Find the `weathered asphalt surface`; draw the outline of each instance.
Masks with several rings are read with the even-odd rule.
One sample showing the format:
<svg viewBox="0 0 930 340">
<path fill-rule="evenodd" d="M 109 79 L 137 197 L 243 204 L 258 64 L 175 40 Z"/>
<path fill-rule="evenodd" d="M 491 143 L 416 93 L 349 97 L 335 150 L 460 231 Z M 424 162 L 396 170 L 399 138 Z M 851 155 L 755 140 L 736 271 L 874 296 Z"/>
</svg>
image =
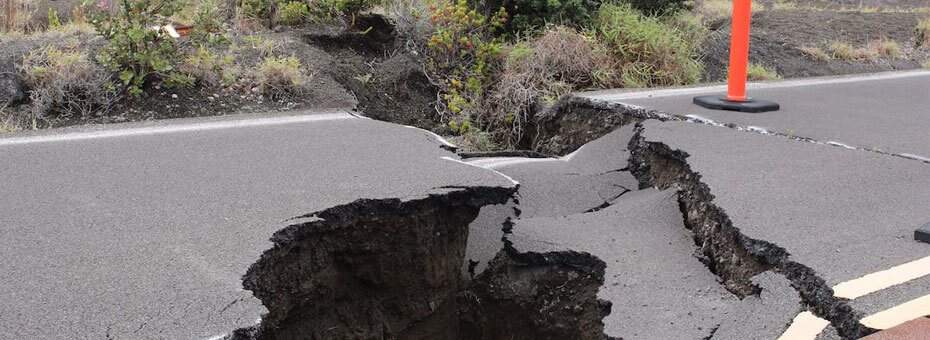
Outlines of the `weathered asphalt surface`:
<svg viewBox="0 0 930 340">
<path fill-rule="evenodd" d="M 726 93 L 725 86 L 649 91 L 606 91 L 586 93 L 584 97 L 639 106 L 681 116 L 690 116 L 743 126 L 760 128 L 786 135 L 810 138 L 818 141 L 839 143 L 863 149 L 916 156 L 930 161 L 930 99 L 930 70 L 919 70 L 871 75 L 751 84 L 748 96 L 778 102 L 781 106 L 780 111 L 757 114 L 746 114 L 706 109 L 691 103 L 691 98 L 698 95 Z"/>
<path fill-rule="evenodd" d="M 284 122 L 263 125 L 240 118 L 203 120 L 200 124 L 226 124 L 216 129 L 202 129 L 186 121 L 112 126 L 85 131 L 61 130 L 24 139 L 15 134 L 0 137 L 0 316 L 0 325 L 5 337 L 17 339 L 109 338 L 124 339 L 198 339 L 225 334 L 239 327 L 254 325 L 265 310 L 261 303 L 241 287 L 241 276 L 270 244 L 268 237 L 289 223 L 284 220 L 362 198 L 413 198 L 447 185 L 512 185 L 511 181 L 490 171 L 441 158 L 455 155 L 438 147 L 442 144 L 428 132 L 334 112 L 331 119 Z"/>
</svg>

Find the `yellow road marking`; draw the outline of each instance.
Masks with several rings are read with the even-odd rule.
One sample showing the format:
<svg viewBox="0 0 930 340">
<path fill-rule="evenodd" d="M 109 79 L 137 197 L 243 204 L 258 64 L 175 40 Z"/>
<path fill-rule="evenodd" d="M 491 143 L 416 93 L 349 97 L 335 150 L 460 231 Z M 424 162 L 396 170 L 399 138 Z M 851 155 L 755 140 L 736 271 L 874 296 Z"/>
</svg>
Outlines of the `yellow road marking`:
<svg viewBox="0 0 930 340">
<path fill-rule="evenodd" d="M 805 311 L 797 315 L 793 320 L 791 324 L 788 328 L 777 340 L 799 340 L 814 339 L 828 326 L 829 321 L 818 317 L 809 311 Z"/>
<path fill-rule="evenodd" d="M 930 256 L 924 258 L 893 267 L 889 269 L 866 275 L 856 279 L 840 283 L 833 287 L 834 295 L 841 298 L 853 299 L 896 285 L 910 281 L 930 274 Z"/>
<path fill-rule="evenodd" d="M 860 322 L 865 326 L 876 329 L 887 329 L 922 316 L 930 315 L 930 295 L 926 295 L 921 297 L 864 318 Z"/>
</svg>

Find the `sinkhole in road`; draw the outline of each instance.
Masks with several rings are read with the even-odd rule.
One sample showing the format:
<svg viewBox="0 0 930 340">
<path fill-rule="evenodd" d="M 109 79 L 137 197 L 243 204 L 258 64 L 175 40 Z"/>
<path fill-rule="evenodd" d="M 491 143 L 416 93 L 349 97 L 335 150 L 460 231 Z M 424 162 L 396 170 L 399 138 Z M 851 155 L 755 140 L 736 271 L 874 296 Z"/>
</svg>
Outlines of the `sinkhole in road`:
<svg viewBox="0 0 930 340">
<path fill-rule="evenodd" d="M 361 200 L 301 217 L 301 221 L 277 232 L 272 238 L 274 245 L 252 265 L 243 279 L 243 286 L 259 298 L 268 310 L 258 325 L 233 331 L 229 339 L 329 339 L 333 338 L 430 339 L 518 338 L 527 339 L 604 339 L 602 319 L 609 312 L 610 304 L 597 299 L 596 293 L 603 280 L 604 262 L 588 254 L 571 252 L 545 253 L 519 253 L 506 243 L 485 272 L 468 281 L 462 273 L 469 224 L 486 204 L 506 204 L 518 188 L 488 187 L 464 187 L 405 201 L 399 199 Z"/>
</svg>

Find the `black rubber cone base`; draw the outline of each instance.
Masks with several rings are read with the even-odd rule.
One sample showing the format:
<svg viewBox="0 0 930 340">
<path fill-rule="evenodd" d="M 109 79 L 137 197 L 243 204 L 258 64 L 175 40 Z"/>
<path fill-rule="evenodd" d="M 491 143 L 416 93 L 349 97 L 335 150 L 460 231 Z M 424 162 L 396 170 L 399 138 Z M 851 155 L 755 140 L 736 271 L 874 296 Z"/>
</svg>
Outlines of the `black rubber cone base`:
<svg viewBox="0 0 930 340">
<path fill-rule="evenodd" d="M 743 112 L 756 113 L 779 110 L 780 106 L 776 103 L 768 101 L 748 98 L 746 101 L 730 101 L 718 96 L 709 95 L 707 96 L 700 96 L 694 97 L 693 102 L 698 105 L 709 109 L 738 111 Z"/>
</svg>

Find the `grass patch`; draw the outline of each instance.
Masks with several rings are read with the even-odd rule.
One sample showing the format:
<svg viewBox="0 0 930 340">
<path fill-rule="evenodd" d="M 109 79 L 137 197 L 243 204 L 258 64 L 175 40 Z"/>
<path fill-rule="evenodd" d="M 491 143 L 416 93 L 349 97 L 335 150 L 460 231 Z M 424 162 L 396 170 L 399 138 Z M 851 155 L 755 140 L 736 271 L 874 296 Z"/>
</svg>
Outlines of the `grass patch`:
<svg viewBox="0 0 930 340">
<path fill-rule="evenodd" d="M 305 72 L 305 68 L 301 63 L 299 59 L 295 57 L 266 57 L 257 70 L 256 85 L 265 93 L 272 97 L 278 97 L 286 95 L 298 95 L 303 93 L 307 90 L 311 75 Z"/>
<path fill-rule="evenodd" d="M 885 39 L 881 39 L 870 44 L 867 48 L 871 51 L 870 54 L 872 55 L 881 56 L 893 59 L 897 59 L 901 56 L 899 46 L 897 42 Z"/>
<path fill-rule="evenodd" d="M 841 60 L 854 61 L 861 61 L 865 59 L 870 59 L 867 51 L 855 48 L 848 44 L 840 41 L 835 41 L 830 44 L 830 49 L 833 58 Z"/>
<path fill-rule="evenodd" d="M 926 69 L 930 69 L 930 59 L 929 59 L 927 60 L 926 60 L 921 63 L 921 67 Z"/>
<path fill-rule="evenodd" d="M 606 45 L 611 55 L 616 59 L 621 72 L 621 78 L 627 87 L 646 87 L 691 84 L 699 81 L 703 71 L 703 66 L 698 60 L 696 49 L 701 42 L 685 39 L 680 30 L 664 23 L 657 18 L 645 15 L 628 4 L 604 4 L 599 11 L 595 25 L 598 38 Z"/>
<path fill-rule="evenodd" d="M 804 47 L 801 47 L 799 50 L 803 53 L 811 57 L 816 60 L 821 61 L 827 61 L 832 58 L 830 55 L 818 47 L 813 47 L 808 46 Z"/>
<path fill-rule="evenodd" d="M 776 70 L 767 68 L 762 65 L 758 64 L 750 64 L 747 69 L 747 79 L 750 81 L 757 81 L 766 80 L 781 79 L 781 76 L 777 74 Z"/>
</svg>

